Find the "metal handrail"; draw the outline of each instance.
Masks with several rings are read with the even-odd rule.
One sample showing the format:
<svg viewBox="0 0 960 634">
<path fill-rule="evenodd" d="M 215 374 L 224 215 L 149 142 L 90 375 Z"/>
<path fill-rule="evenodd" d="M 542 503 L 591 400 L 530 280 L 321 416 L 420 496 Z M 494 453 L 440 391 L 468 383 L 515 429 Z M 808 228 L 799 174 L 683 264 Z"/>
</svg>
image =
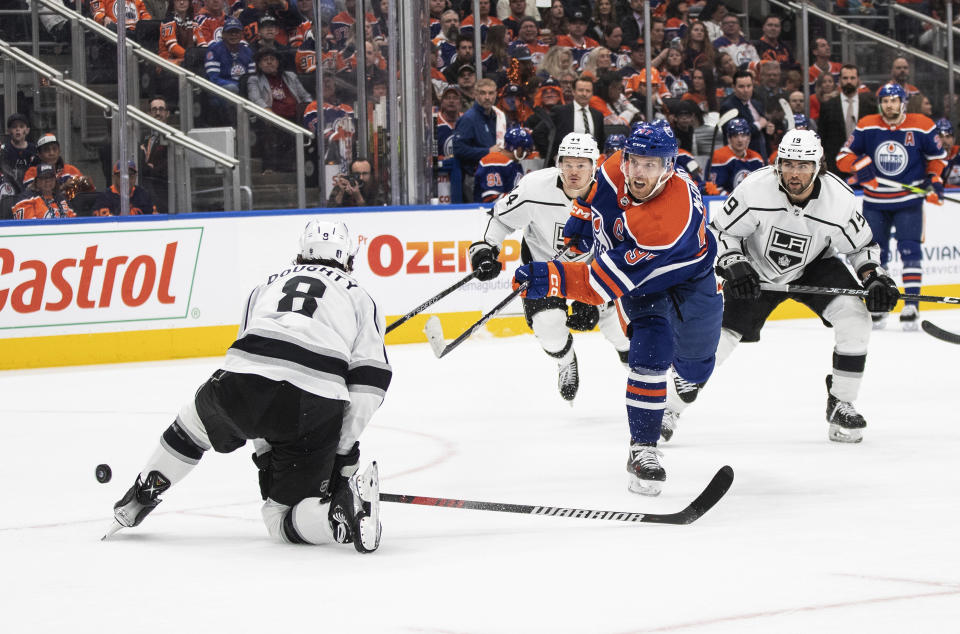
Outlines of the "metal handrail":
<svg viewBox="0 0 960 634">
<path fill-rule="evenodd" d="M 895 12 L 902 13 L 910 17 L 914 18 L 932 25 L 935 27 L 945 31 L 947 27 L 946 23 L 916 11 L 895 3 L 888 6 Z M 953 26 L 953 31 L 958 34 L 960 34 L 960 28 Z"/>
<path fill-rule="evenodd" d="M 272 112 L 194 73 L 155 54 L 131 39 L 127 39 L 126 44 L 128 49 L 142 59 L 184 78 L 194 86 L 214 94 L 236 105 L 243 107 L 248 113 L 268 122 L 291 133 L 303 136 L 310 134 L 308 130 L 279 116 Z M 76 21 L 101 36 L 116 44 L 117 36 L 114 32 L 91 19 L 52 0 L 38 0 L 40 5 L 70 20 Z"/>
<path fill-rule="evenodd" d="M 0 52 L 44 77 L 53 84 L 103 109 L 110 117 L 115 112 L 119 112 L 119 106 L 106 98 L 69 79 L 64 79 L 62 73 L 4 41 L 0 39 Z M 172 142 L 198 154 L 226 168 L 233 169 L 239 164 L 239 160 L 223 153 L 186 135 L 177 129 L 153 118 L 132 106 L 127 106 L 127 115 L 138 122 L 161 133 Z"/>
</svg>

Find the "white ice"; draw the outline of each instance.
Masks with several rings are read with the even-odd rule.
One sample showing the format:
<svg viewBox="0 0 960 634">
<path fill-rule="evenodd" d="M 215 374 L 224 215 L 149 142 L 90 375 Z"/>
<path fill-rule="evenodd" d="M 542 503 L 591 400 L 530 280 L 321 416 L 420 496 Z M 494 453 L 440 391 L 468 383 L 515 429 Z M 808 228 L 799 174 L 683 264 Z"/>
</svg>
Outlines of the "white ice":
<svg viewBox="0 0 960 634">
<path fill-rule="evenodd" d="M 181 404 L 218 365 L 218 358 L 0 373 L 2 517 L 0 521 L 0 632 L 335 632 L 436 633 L 595 632 L 872 633 L 957 631 L 960 612 L 960 431 L 958 367 L 960 348 L 923 334 L 900 332 L 895 315 L 888 330 L 873 334 L 865 381 L 856 405 L 869 422 L 862 445 L 843 445 L 827 441 L 824 376 L 831 366 L 832 332 L 813 320 L 770 322 L 760 344 L 741 345 L 682 419 L 672 443 L 662 443 L 669 480 L 661 498 L 645 498 L 627 492 L 624 376 L 613 349 L 597 334 L 576 336 L 583 385 L 572 409 L 557 395 L 554 365 L 529 335 L 502 340 L 479 335 L 439 361 L 425 344 L 391 347 L 395 375 L 387 400 L 362 439 L 364 459 L 378 459 L 385 492 L 608 510 L 671 512 L 686 506 L 724 463 L 737 473 L 728 496 L 692 526 L 665 526 L 384 504 L 382 546 L 376 554 L 361 556 L 349 546 L 309 547 L 272 543 L 261 524 L 256 476 L 246 447 L 229 455 L 209 454 L 141 526 L 100 542 L 116 500 L 125 492 Z M 960 332 L 960 311 L 924 312 L 924 317 Z M 103 486 L 93 478 L 97 463 L 111 464 L 114 480 Z"/>
</svg>

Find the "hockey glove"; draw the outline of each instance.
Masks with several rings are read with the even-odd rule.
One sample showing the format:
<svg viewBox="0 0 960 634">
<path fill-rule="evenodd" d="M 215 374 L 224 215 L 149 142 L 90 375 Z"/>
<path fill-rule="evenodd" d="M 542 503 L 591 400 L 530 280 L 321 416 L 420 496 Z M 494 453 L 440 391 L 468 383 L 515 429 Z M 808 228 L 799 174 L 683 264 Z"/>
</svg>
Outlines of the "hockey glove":
<svg viewBox="0 0 960 634">
<path fill-rule="evenodd" d="M 591 220 L 575 215 L 571 215 L 566 222 L 563 231 L 564 245 L 576 253 L 588 253 L 592 250 L 594 237 Z"/>
<path fill-rule="evenodd" d="M 894 281 L 880 269 L 872 269 L 862 284 L 867 293 L 865 300 L 866 306 L 869 311 L 875 313 L 891 312 L 900 298 L 900 293 Z"/>
<path fill-rule="evenodd" d="M 944 185 L 942 180 L 939 176 L 928 174 L 922 187 L 927 190 L 926 201 L 932 204 L 941 205 L 943 204 L 944 192 Z"/>
<path fill-rule="evenodd" d="M 855 162 L 853 167 L 856 171 L 855 178 L 857 183 L 862 187 L 867 187 L 872 189 L 876 189 L 880 186 L 876 179 L 876 172 L 872 160 L 869 156 L 864 155 Z"/>
<path fill-rule="evenodd" d="M 753 299 L 759 298 L 761 293 L 760 280 L 759 276 L 747 257 L 737 252 L 723 257 L 717 263 L 717 273 L 725 280 L 724 289 L 730 298 L 738 300 Z"/>
<path fill-rule="evenodd" d="M 348 454 L 344 455 L 336 454 L 334 461 L 328 492 L 332 497 L 342 487 L 346 487 L 350 478 L 357 471 L 360 457 L 359 442 L 355 442 Z"/>
<path fill-rule="evenodd" d="M 599 318 L 599 307 L 577 301 L 574 301 L 570 308 L 570 312 L 566 320 L 566 326 L 571 329 L 578 331 L 590 331 L 598 324 Z"/>
<path fill-rule="evenodd" d="M 706 181 L 704 185 L 704 193 L 707 195 L 720 195 L 724 192 L 717 186 L 715 182 L 710 181 Z"/>
<path fill-rule="evenodd" d="M 499 248 L 483 241 L 472 243 L 469 249 L 469 254 L 473 269 L 478 272 L 476 278 L 481 281 L 489 281 L 495 279 L 499 274 L 502 269 L 502 265 L 497 259 L 499 252 Z"/>
<path fill-rule="evenodd" d="M 549 262 L 534 262 L 518 267 L 515 272 L 512 286 L 515 291 L 524 283 L 528 284 L 526 290 L 522 292 L 521 296 L 530 299 L 540 299 L 546 297 L 563 297 L 565 293 L 565 274 L 563 264 L 554 260 Z"/>
</svg>

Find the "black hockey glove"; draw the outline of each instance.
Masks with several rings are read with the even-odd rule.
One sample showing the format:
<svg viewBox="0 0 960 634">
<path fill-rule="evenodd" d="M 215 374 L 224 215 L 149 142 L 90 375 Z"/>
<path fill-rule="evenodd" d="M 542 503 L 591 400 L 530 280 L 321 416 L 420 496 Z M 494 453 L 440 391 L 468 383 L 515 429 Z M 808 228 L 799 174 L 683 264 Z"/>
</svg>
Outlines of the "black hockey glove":
<svg viewBox="0 0 960 634">
<path fill-rule="evenodd" d="M 479 271 L 476 278 L 481 281 L 487 281 L 495 279 L 499 274 L 502 268 L 501 264 L 497 259 L 499 252 L 499 248 L 483 241 L 472 243 L 469 249 L 469 254 L 472 266 L 475 271 Z"/>
<path fill-rule="evenodd" d="M 867 294 L 865 301 L 867 309 L 871 312 L 878 313 L 889 312 L 893 310 L 901 295 L 894 281 L 880 269 L 872 269 L 863 283 L 863 287 Z"/>
<path fill-rule="evenodd" d="M 566 326 L 572 330 L 581 331 L 589 331 L 596 327 L 599 320 L 599 307 L 577 301 L 574 301 L 570 308 L 570 312 L 566 320 Z"/>
<path fill-rule="evenodd" d="M 332 496 L 342 487 L 346 486 L 350 477 L 357 471 L 360 457 L 359 442 L 355 442 L 349 453 L 345 455 L 337 454 L 335 457 L 328 492 Z"/>
<path fill-rule="evenodd" d="M 730 298 L 738 300 L 759 298 L 761 293 L 760 279 L 758 274 L 746 256 L 738 253 L 722 257 L 717 263 L 717 273 L 725 280 L 724 289 Z"/>
</svg>

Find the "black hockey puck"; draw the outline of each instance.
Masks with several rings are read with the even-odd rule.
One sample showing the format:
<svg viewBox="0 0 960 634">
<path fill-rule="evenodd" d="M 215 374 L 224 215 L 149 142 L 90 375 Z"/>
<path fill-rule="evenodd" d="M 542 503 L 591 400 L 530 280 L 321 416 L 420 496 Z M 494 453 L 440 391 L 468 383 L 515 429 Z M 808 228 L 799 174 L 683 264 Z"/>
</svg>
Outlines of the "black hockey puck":
<svg viewBox="0 0 960 634">
<path fill-rule="evenodd" d="M 106 483 L 110 481 L 112 476 L 112 471 L 109 465 L 105 464 L 101 464 L 96 467 L 96 471 L 95 473 L 97 481 L 101 483 Z"/>
</svg>

